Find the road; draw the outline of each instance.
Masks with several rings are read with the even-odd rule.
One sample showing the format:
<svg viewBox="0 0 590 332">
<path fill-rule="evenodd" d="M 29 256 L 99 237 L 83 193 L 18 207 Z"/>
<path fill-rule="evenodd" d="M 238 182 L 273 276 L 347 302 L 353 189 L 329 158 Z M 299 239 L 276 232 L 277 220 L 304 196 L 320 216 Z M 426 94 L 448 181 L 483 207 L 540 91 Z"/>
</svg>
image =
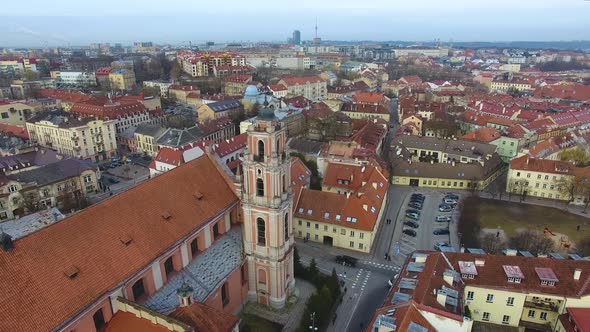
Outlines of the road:
<svg viewBox="0 0 590 332">
<path fill-rule="evenodd" d="M 89 199 L 91 203 L 96 203 L 108 197 L 126 190 L 148 179 L 149 177 L 149 171 L 147 168 L 135 165 L 132 164 L 129 171 L 124 171 L 124 166 L 118 166 L 117 168 L 108 170 L 109 174 L 103 171 L 101 182 L 109 187 L 105 191 L 91 196 Z M 116 179 L 117 183 L 111 183 L 108 179 Z"/>
</svg>

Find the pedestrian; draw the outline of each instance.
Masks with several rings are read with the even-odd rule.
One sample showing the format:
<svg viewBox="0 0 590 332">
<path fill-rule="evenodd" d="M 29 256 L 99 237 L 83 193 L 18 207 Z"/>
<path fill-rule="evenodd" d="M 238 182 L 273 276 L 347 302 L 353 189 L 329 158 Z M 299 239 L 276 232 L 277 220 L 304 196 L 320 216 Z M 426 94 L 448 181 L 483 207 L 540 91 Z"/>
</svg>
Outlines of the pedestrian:
<svg viewBox="0 0 590 332">
<path fill-rule="evenodd" d="M 580 225 L 577 225 L 577 231 L 580 231 Z"/>
<path fill-rule="evenodd" d="M 498 238 L 500 234 L 499 230 L 498 232 L 497 230 L 496 238 Z"/>
</svg>

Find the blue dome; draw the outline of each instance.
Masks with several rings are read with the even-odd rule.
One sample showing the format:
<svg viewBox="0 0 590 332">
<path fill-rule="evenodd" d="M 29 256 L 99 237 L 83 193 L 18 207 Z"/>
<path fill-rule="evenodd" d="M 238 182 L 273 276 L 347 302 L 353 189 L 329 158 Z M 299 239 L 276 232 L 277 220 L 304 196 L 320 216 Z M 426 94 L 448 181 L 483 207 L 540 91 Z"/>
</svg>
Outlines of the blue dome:
<svg viewBox="0 0 590 332">
<path fill-rule="evenodd" d="M 245 96 L 252 97 L 256 97 L 259 93 L 258 88 L 254 85 L 248 85 L 246 88 L 245 92 Z"/>
</svg>

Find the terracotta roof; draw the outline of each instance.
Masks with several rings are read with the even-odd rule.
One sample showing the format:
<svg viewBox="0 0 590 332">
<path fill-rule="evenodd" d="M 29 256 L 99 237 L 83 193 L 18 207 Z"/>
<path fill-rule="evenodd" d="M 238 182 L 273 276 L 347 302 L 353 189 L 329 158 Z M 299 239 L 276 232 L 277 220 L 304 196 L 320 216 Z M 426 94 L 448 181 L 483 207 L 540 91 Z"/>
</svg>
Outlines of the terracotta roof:
<svg viewBox="0 0 590 332">
<path fill-rule="evenodd" d="M 564 175 L 571 175 L 575 169 L 574 165 L 568 162 L 551 160 L 545 159 L 538 159 L 530 157 L 527 155 L 520 156 L 522 157 L 515 158 L 510 161 L 510 168 L 515 170 L 532 171 L 537 172 L 557 174 Z"/>
<path fill-rule="evenodd" d="M 288 89 L 282 84 L 273 84 L 268 86 L 269 89 L 275 92 L 280 91 L 284 91 Z"/>
<path fill-rule="evenodd" d="M 47 89 L 40 89 L 39 92 L 40 97 L 45 98 L 50 98 L 64 101 L 69 102 L 77 102 L 88 101 L 92 99 L 92 96 L 87 95 L 81 92 L 74 90 L 69 90 Z"/>
<path fill-rule="evenodd" d="M 566 308 L 567 312 L 570 316 L 574 322 L 578 332 L 590 332 L 590 308 Z"/>
<path fill-rule="evenodd" d="M 411 76 L 405 76 L 400 78 L 399 81 L 406 84 L 419 84 L 423 82 L 421 78 L 419 76 L 413 75 L 409 75 Z"/>
<path fill-rule="evenodd" d="M 135 315 L 134 313 L 121 311 L 117 311 L 113 316 L 106 327 L 104 332 L 170 332 L 172 331 L 162 325 L 156 324 L 150 320 L 146 318 L 142 318 Z"/>
<path fill-rule="evenodd" d="M 5 124 L 0 124 L 0 132 L 13 136 L 14 136 L 27 140 L 29 139 L 29 135 L 27 130 L 26 129 L 26 128 L 15 125 Z"/>
<path fill-rule="evenodd" d="M 320 77 L 316 76 L 294 77 L 296 76 L 284 76 L 281 80 L 281 82 L 285 82 L 286 86 L 297 85 L 304 85 L 310 83 L 318 83 L 323 81 Z"/>
<path fill-rule="evenodd" d="M 345 103 L 342 107 L 342 111 L 345 112 L 366 113 L 385 114 L 389 114 L 389 110 L 385 107 L 382 105 L 359 104 L 357 104 Z"/>
<path fill-rule="evenodd" d="M 294 204 L 296 205 L 298 201 L 300 192 L 302 187 L 309 188 L 311 176 L 311 173 L 302 160 L 296 157 L 291 157 L 291 181 L 292 191 L 294 194 Z"/>
<path fill-rule="evenodd" d="M 585 101 L 590 100 L 590 86 L 578 84 L 571 85 L 550 85 L 542 87 L 537 88 L 534 93 L 534 96 L 538 98 L 551 98 L 568 99 L 581 101 Z"/>
<path fill-rule="evenodd" d="M 411 324 L 416 324 L 426 329 L 421 331 L 434 332 L 438 332 L 424 317 L 419 310 L 415 301 L 412 300 L 394 305 L 386 305 L 378 309 L 370 322 L 367 326 L 365 332 L 375 332 L 374 326 L 380 326 L 374 324 L 379 321 L 379 316 L 382 315 L 387 316 L 392 311 L 394 311 L 390 317 L 395 318 L 396 331 L 408 331 Z"/>
<path fill-rule="evenodd" d="M 371 92 L 358 92 L 353 95 L 353 99 L 355 103 L 377 104 L 387 102 L 389 98 L 386 97 L 383 93 Z"/>
<path fill-rule="evenodd" d="M 497 129 L 489 127 L 483 127 L 466 134 L 461 138 L 471 140 L 488 143 L 493 141 L 501 137 L 501 133 Z"/>
<path fill-rule="evenodd" d="M 232 74 L 225 77 L 224 76 L 224 80 L 225 82 L 242 83 L 246 83 L 251 81 L 252 80 L 252 76 L 251 75 L 239 74 Z"/>
<path fill-rule="evenodd" d="M 169 316 L 195 328 L 195 332 L 230 332 L 237 325 L 239 321 L 237 317 L 233 315 L 201 303 L 194 303 L 189 306 L 183 307 L 179 307 L 171 313 L 170 312 Z"/>
<path fill-rule="evenodd" d="M 107 294 L 138 271 L 146 267 L 175 243 L 216 216 L 220 211 L 233 205 L 239 201 L 212 160 L 206 155 L 174 170 L 161 175 L 85 209 L 61 221 L 15 241 L 14 249 L 8 252 L 0 251 L 0 292 L 1 296 L 0 305 L 4 317 L 0 322 L 0 331 L 45 331 L 54 329 L 102 296 Z M 71 280 L 63 273 L 73 266 L 80 272 Z M 131 245 L 124 246 L 119 238 L 128 236 L 132 238 Z M 197 190 L 203 194 L 202 202 L 196 202 L 193 195 Z M 170 213 L 170 221 L 163 222 L 162 213 Z"/>
<path fill-rule="evenodd" d="M 79 103 L 75 103 L 70 110 L 71 113 L 76 114 L 92 116 L 102 119 L 115 119 L 121 117 L 148 112 L 148 111 L 143 103 L 139 101 L 129 100 L 121 100 L 111 103 L 104 103 L 96 101 L 92 103 L 88 102 Z"/>
</svg>

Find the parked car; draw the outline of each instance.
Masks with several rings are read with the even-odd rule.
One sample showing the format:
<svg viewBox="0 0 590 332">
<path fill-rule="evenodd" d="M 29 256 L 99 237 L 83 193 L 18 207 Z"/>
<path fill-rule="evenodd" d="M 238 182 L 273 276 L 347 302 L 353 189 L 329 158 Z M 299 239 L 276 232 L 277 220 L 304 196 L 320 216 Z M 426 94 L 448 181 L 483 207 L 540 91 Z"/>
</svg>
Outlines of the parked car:
<svg viewBox="0 0 590 332">
<path fill-rule="evenodd" d="M 453 193 L 447 193 L 445 196 L 445 198 L 448 198 L 453 199 L 457 201 L 458 201 L 460 197 L 457 195 Z"/>
<path fill-rule="evenodd" d="M 434 235 L 445 235 L 450 234 L 450 232 L 448 228 L 437 228 L 439 229 L 435 229 L 433 232 Z"/>
<path fill-rule="evenodd" d="M 417 233 L 415 230 L 407 228 L 403 229 L 402 233 L 411 237 L 416 237 Z"/>
<path fill-rule="evenodd" d="M 434 245 L 434 249 L 438 251 L 441 251 L 441 248 L 444 247 L 449 247 L 449 244 L 446 242 L 438 242 Z"/>
<path fill-rule="evenodd" d="M 450 198 L 446 197 L 443 199 L 443 203 L 451 205 L 453 204 L 457 204 L 457 200 Z"/>
<path fill-rule="evenodd" d="M 418 215 L 420 214 L 416 213 L 407 212 L 406 215 L 406 217 L 414 220 L 418 220 L 420 216 Z"/>
<path fill-rule="evenodd" d="M 406 209 L 406 211 L 404 212 L 409 213 L 413 213 L 420 214 L 420 211 L 415 209 Z"/>
<path fill-rule="evenodd" d="M 344 255 L 340 255 L 336 257 L 336 262 L 339 264 L 346 266 L 355 267 L 358 260 L 359 259 L 350 256 Z"/>
<path fill-rule="evenodd" d="M 425 196 L 420 194 L 412 194 L 411 196 L 411 200 L 414 201 L 419 201 L 423 202 L 425 200 Z"/>
<path fill-rule="evenodd" d="M 449 216 L 448 216 L 438 215 L 440 216 L 436 216 L 435 219 L 436 222 L 449 222 L 453 219 Z"/>
<path fill-rule="evenodd" d="M 410 202 L 417 202 L 421 204 L 425 203 L 424 202 L 424 200 L 422 199 L 416 198 L 412 198 L 411 197 Z"/>
<path fill-rule="evenodd" d="M 419 224 L 417 222 L 410 220 L 404 222 L 404 225 L 414 228 L 418 228 L 419 226 Z"/>
<path fill-rule="evenodd" d="M 442 212 L 448 212 L 452 211 L 453 208 L 449 205 L 444 203 L 439 205 L 439 211 Z"/>
<path fill-rule="evenodd" d="M 408 205 L 409 207 L 421 210 L 423 206 L 420 202 L 410 202 Z"/>
</svg>

